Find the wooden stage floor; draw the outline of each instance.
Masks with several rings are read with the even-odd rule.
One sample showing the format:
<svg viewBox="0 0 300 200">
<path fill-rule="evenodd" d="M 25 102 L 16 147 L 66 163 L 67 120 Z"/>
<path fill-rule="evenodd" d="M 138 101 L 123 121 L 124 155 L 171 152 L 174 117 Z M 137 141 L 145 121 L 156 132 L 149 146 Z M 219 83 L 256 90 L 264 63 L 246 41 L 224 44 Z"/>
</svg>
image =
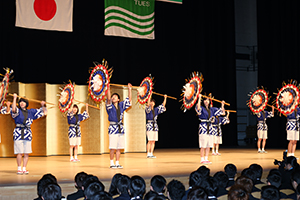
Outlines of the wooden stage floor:
<svg viewBox="0 0 300 200">
<path fill-rule="evenodd" d="M 16 175 L 17 167 L 15 158 L 0 158 L 0 186 L 35 185 L 44 173 L 53 173 L 57 178 L 59 183 L 73 183 L 74 177 L 78 172 L 83 171 L 87 173 L 96 175 L 101 181 L 109 181 L 115 173 L 121 173 L 129 176 L 140 175 L 146 179 L 158 174 L 168 177 L 188 176 L 193 171 L 197 169 L 200 165 L 200 154 L 199 149 L 159 149 L 155 151 L 156 159 L 146 159 L 146 153 L 130 153 L 122 154 L 120 162 L 124 167 L 124 169 L 109 169 L 109 154 L 97 155 L 79 155 L 81 162 L 75 163 L 70 162 L 68 156 L 31 157 L 30 157 L 27 169 L 31 172 L 27 175 Z M 276 167 L 273 163 L 274 159 L 282 160 L 283 149 L 271 149 L 265 154 L 258 154 L 256 149 L 234 149 L 220 148 L 221 156 L 210 156 L 209 158 L 212 164 L 207 165 L 210 169 L 212 174 L 223 169 L 227 163 L 234 163 L 237 167 L 239 172 L 253 163 L 261 164 L 265 172 Z"/>
</svg>

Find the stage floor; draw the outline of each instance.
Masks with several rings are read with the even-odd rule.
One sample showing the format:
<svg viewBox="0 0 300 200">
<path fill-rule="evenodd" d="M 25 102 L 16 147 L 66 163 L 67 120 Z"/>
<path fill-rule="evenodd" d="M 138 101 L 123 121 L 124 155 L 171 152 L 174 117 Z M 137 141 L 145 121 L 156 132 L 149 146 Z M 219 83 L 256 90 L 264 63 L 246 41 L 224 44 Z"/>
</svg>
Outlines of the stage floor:
<svg viewBox="0 0 300 200">
<path fill-rule="evenodd" d="M 57 177 L 59 183 L 73 183 L 74 177 L 79 171 L 85 171 L 86 173 L 96 175 L 101 181 L 109 181 L 115 173 L 121 173 L 130 176 L 139 175 L 146 179 L 158 174 L 168 177 L 188 176 L 193 171 L 197 169 L 200 165 L 200 154 L 199 149 L 159 149 L 155 151 L 156 159 L 146 159 L 146 153 L 130 153 L 122 154 L 120 162 L 124 167 L 124 169 L 109 169 L 109 154 L 97 155 L 80 155 L 79 158 L 81 161 L 77 163 L 73 163 L 69 161 L 69 156 L 30 157 L 27 169 L 31 172 L 27 175 L 16 175 L 17 167 L 15 158 L 0 158 L 0 186 L 32 185 L 36 185 L 37 181 L 46 173 L 51 173 Z M 253 163 L 257 163 L 261 165 L 265 171 L 276 167 L 273 163 L 274 159 L 282 160 L 283 149 L 271 149 L 265 154 L 258 154 L 256 149 L 234 149 L 220 148 L 220 156 L 210 156 L 209 159 L 213 163 L 207 166 L 210 168 L 212 176 L 215 172 L 222 170 L 227 163 L 234 163 L 237 167 L 239 172 Z"/>
</svg>

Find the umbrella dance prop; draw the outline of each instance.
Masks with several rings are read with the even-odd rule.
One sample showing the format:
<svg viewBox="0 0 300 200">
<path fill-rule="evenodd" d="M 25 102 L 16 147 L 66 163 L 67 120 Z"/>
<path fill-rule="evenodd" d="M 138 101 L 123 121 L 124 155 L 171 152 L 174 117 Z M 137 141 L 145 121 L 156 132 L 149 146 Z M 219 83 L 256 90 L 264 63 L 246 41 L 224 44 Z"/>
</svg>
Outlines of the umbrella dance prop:
<svg viewBox="0 0 300 200">
<path fill-rule="evenodd" d="M 58 101 L 59 108 L 62 113 L 65 113 L 70 107 L 71 106 L 74 99 L 74 85 L 71 83 L 69 83 L 63 88 L 60 94 L 59 103 Z"/>
<path fill-rule="evenodd" d="M 88 87 L 89 95 L 93 100 L 95 102 L 98 104 L 106 97 L 108 86 L 110 81 L 111 73 L 112 75 L 112 70 L 108 70 L 107 67 L 107 62 L 103 60 L 102 64 L 95 64 L 95 66 L 91 72 L 90 75 L 89 80 L 88 84 L 89 83 Z"/>
<path fill-rule="evenodd" d="M 300 97 L 299 91 L 298 87 L 294 84 L 290 83 L 292 84 L 288 84 L 282 87 L 279 91 L 276 98 L 276 106 L 280 113 L 284 114 L 285 115 L 291 114 L 297 107 L 299 103 Z"/>
<path fill-rule="evenodd" d="M 4 76 L 1 83 L 0 90 L 0 109 L 1 109 L 6 99 L 7 91 L 8 93 L 9 82 L 9 78 L 10 76 L 13 72 L 13 70 L 11 70 L 7 68 L 6 69 L 6 74 L 2 76 Z"/>
<path fill-rule="evenodd" d="M 249 104 L 248 105 L 250 109 L 253 113 L 258 113 L 264 110 L 267 105 L 269 99 L 268 97 L 268 93 L 263 89 L 258 89 L 251 94 L 250 93 L 250 98 L 247 104 Z"/>
<path fill-rule="evenodd" d="M 148 77 L 144 78 L 140 85 L 137 89 L 137 98 L 138 102 L 142 105 L 146 103 L 149 99 L 151 96 L 153 87 L 153 83 L 152 78 Z"/>
<path fill-rule="evenodd" d="M 182 92 L 183 92 L 181 96 L 182 96 L 183 105 L 182 106 L 183 111 L 185 112 L 191 108 L 196 102 L 198 97 L 202 90 L 202 83 L 204 79 L 203 78 L 202 74 L 198 72 L 193 72 L 189 81 L 186 80 L 187 83 L 183 86 Z"/>
</svg>

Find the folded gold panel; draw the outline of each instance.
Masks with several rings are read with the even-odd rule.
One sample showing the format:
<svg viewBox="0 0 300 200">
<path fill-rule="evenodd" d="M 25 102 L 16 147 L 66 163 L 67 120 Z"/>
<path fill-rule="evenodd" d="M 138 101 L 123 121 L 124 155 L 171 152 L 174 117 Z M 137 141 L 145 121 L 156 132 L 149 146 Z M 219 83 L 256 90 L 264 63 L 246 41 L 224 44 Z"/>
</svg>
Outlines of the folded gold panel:
<svg viewBox="0 0 300 200">
<path fill-rule="evenodd" d="M 68 125 L 66 116 L 60 112 L 58 105 L 58 101 L 61 89 L 65 85 L 49 84 L 44 83 L 34 84 L 30 84 L 18 83 L 12 82 L 9 88 L 9 93 L 16 93 L 20 96 L 25 96 L 30 99 L 43 100 L 47 102 L 55 104 L 55 106 L 47 104 L 48 113 L 47 116 L 34 121 L 32 125 L 33 138 L 32 143 L 33 152 L 30 156 L 69 155 Z M 100 154 L 109 152 L 108 129 L 109 124 L 104 101 L 99 106 L 100 110 L 95 108 L 89 107 L 89 112 L 90 118 L 81 122 L 82 142 L 78 154 Z M 126 134 L 126 143 L 125 152 L 146 152 L 145 121 L 145 110 L 137 103 L 137 90 L 132 90 L 133 103 L 132 107 L 127 110 L 124 116 L 124 123 Z M 0 157 L 14 157 L 13 146 L 13 130 L 15 126 L 14 120 L 8 115 L 0 115 Z M 75 85 L 75 99 L 73 103 L 77 104 L 81 114 L 85 109 L 85 104 L 77 101 L 88 103 L 95 106 L 97 105 L 88 96 L 88 88 L 84 85 Z M 118 92 L 123 100 L 128 96 L 128 91 L 127 87 L 121 88 L 111 87 L 111 93 Z M 29 108 L 40 108 L 40 103 L 29 101 Z M 8 95 L 7 99 L 12 101 L 12 97 Z"/>
</svg>

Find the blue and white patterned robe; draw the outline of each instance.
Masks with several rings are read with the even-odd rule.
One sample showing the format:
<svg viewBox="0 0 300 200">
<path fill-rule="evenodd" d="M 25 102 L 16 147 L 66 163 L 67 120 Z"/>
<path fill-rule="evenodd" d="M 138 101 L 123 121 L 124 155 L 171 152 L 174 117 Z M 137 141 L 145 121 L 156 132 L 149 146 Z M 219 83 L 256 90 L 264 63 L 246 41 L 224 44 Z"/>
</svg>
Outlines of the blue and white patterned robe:
<svg viewBox="0 0 300 200">
<path fill-rule="evenodd" d="M 31 126 L 33 122 L 33 120 L 35 120 L 45 115 L 43 111 L 43 108 L 35 109 L 28 109 L 28 116 L 24 126 L 23 124 L 24 118 L 24 116 L 22 112 L 19 108 L 16 107 L 16 112 L 14 113 L 12 112 L 12 108 L 10 109 L 11 115 L 15 122 L 16 126 L 13 133 L 14 141 L 18 140 L 22 140 L 21 137 L 21 133 L 23 128 L 24 130 L 24 138 L 23 140 L 31 141 L 32 139 L 32 135 Z"/>
<path fill-rule="evenodd" d="M 260 112 L 256 114 L 258 122 L 257 127 L 257 131 L 263 130 L 261 131 L 267 131 L 268 129 L 268 127 L 266 123 L 267 118 L 269 118 L 274 117 L 273 112 L 265 111 L 264 110 L 265 114 L 266 115 L 263 115 L 263 111 Z"/>
<path fill-rule="evenodd" d="M 119 101 L 118 107 L 120 110 L 120 120 L 118 121 L 116 108 L 115 107 L 112 103 L 110 104 L 109 105 L 106 101 L 106 110 L 108 115 L 108 119 L 110 123 L 108 130 L 108 133 L 111 134 L 119 134 L 119 127 L 120 125 L 121 133 L 122 134 L 124 134 L 124 129 L 122 120 L 124 115 L 124 111 L 130 107 L 131 107 L 131 101 L 130 103 L 128 96 L 124 101 L 120 102 Z"/>
<path fill-rule="evenodd" d="M 0 111 L 0 114 L 9 114 L 9 112 L 7 112 L 7 107 L 2 107 Z"/>
<path fill-rule="evenodd" d="M 146 106 L 145 110 L 147 123 L 146 124 L 146 131 L 158 131 L 158 127 L 157 120 L 158 115 L 166 111 L 166 108 L 162 105 L 158 105 L 160 106 L 154 107 L 154 118 L 153 115 L 153 111 L 151 110 L 151 106 Z M 154 123 L 154 128 L 153 126 Z"/>
<path fill-rule="evenodd" d="M 89 118 L 89 116 L 87 112 L 85 110 L 82 114 L 78 114 L 78 120 L 76 124 L 76 118 L 74 114 L 72 113 L 67 113 L 68 124 L 70 125 L 69 127 L 68 134 L 69 138 L 80 137 L 81 137 L 81 135 L 80 122 L 81 122 Z M 77 129 L 77 137 L 76 134 L 76 127 Z"/>
<path fill-rule="evenodd" d="M 287 118 L 286 130 L 289 131 L 299 131 L 299 124 L 300 112 L 300 108 L 297 107 L 295 111 L 292 113 L 286 116 Z"/>
<path fill-rule="evenodd" d="M 226 117 L 219 117 L 221 116 L 217 117 L 220 119 L 215 118 L 213 124 L 212 123 L 213 128 L 213 132 L 212 134 L 216 136 L 222 136 L 222 132 L 221 125 L 224 125 L 230 123 L 230 120 Z"/>
<path fill-rule="evenodd" d="M 210 110 L 211 114 L 209 117 L 209 114 L 205 107 L 201 106 L 199 110 L 198 111 L 197 106 L 195 106 L 195 109 L 199 118 L 200 122 L 199 125 L 199 129 L 198 133 L 201 134 L 208 134 L 212 135 L 213 133 L 212 127 L 212 123 L 213 117 L 218 116 L 222 114 L 222 109 L 220 108 L 211 107 Z"/>
</svg>

